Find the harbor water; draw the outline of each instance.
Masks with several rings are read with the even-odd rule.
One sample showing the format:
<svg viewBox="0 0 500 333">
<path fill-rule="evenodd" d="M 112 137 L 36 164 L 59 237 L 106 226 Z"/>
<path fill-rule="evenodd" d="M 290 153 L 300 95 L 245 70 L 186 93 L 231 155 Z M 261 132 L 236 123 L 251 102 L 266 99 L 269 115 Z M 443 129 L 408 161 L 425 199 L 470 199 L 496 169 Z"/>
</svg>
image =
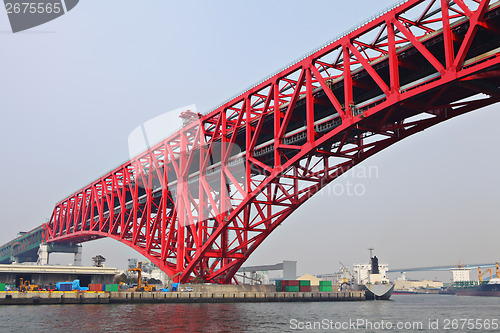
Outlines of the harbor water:
<svg viewBox="0 0 500 333">
<path fill-rule="evenodd" d="M 393 295 L 390 301 L 296 303 L 233 303 L 211 304 L 120 304 L 98 305 L 58 305 L 0 306 L 0 332 L 189 332 L 293 332 L 300 331 L 323 332 L 382 332 L 386 331 L 399 332 L 440 332 L 444 331 L 471 332 L 500 332 L 500 297 L 462 297 L 451 295 Z"/>
</svg>

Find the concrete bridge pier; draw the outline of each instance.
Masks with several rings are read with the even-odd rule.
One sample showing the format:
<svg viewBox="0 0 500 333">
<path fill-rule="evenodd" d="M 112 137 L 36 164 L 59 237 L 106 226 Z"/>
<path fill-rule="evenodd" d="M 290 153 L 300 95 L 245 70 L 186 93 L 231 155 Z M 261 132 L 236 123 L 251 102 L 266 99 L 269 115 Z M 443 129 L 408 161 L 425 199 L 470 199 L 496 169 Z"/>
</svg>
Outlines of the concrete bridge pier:
<svg viewBox="0 0 500 333">
<path fill-rule="evenodd" d="M 38 256 L 37 265 L 48 265 L 49 260 L 48 245 L 44 244 L 40 244 L 38 251 Z"/>
<path fill-rule="evenodd" d="M 77 247 L 77 251 L 74 255 L 74 259 L 73 266 L 82 266 L 82 250 L 83 248 L 81 244 L 80 243 Z"/>
<path fill-rule="evenodd" d="M 67 244 L 55 244 L 49 243 L 51 244 L 40 244 L 38 251 L 38 256 L 37 265 L 49 265 L 49 253 L 73 253 L 74 257 L 73 266 L 82 266 L 82 244 L 65 243 Z"/>
</svg>

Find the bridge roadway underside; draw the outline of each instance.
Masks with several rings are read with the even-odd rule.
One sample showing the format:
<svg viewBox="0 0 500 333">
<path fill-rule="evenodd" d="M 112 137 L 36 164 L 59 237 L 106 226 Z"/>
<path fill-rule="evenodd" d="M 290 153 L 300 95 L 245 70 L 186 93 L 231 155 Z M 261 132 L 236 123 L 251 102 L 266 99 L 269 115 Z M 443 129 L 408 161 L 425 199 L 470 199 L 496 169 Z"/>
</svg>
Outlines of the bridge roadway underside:
<svg viewBox="0 0 500 333">
<path fill-rule="evenodd" d="M 45 246 L 40 239 L 40 241 L 32 244 L 25 248 L 15 248 L 13 249 L 7 245 L 2 246 L 7 250 L 3 252 L 11 253 L 10 255 L 2 257 L 0 264 L 23 263 L 29 262 L 34 263 L 38 262 L 43 265 L 48 264 L 49 254 L 54 253 L 67 253 L 75 255 L 75 265 L 81 265 L 81 251 L 82 247 L 80 244 L 66 243 L 52 243 Z M 40 246 L 44 246 L 44 250 L 46 253 L 41 253 L 44 255 L 43 262 L 39 262 Z"/>
<path fill-rule="evenodd" d="M 440 3 L 454 8 L 446 11 L 451 18 L 447 21 L 438 15 L 441 9 L 425 9 L 415 22 L 403 17 L 406 9 L 427 2 L 412 0 L 391 11 L 360 28 L 315 53 L 189 125 L 149 151 L 118 168 L 56 205 L 51 221 L 47 225 L 47 242 L 82 242 L 109 236 L 138 250 L 171 276 L 180 274 L 183 283 L 198 275 L 206 281 L 228 283 L 241 265 L 262 241 L 299 206 L 340 175 L 372 155 L 407 137 L 451 118 L 500 101 L 500 3 L 481 0 L 477 10 L 471 12 L 461 1 Z M 432 26 L 441 20 L 450 23 L 450 27 L 432 30 Z M 376 38 L 371 44 L 361 39 L 369 32 Z M 379 56 L 364 56 L 379 51 Z M 418 28 L 426 33 L 413 33 Z"/>
</svg>

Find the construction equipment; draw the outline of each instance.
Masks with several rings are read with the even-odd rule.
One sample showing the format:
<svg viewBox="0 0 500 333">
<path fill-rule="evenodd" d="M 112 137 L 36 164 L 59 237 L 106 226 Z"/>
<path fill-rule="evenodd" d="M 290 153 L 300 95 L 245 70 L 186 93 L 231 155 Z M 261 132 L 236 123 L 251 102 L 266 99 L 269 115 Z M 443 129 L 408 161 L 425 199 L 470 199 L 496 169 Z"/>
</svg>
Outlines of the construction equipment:
<svg viewBox="0 0 500 333">
<path fill-rule="evenodd" d="M 500 276 L 499 265 L 497 261 L 496 266 L 496 274 L 497 278 L 500 278 Z"/>
<path fill-rule="evenodd" d="M 138 262 L 138 267 L 136 268 L 131 268 L 127 270 L 139 273 L 138 274 L 138 279 L 137 286 L 134 291 L 142 291 L 151 292 L 156 291 L 156 287 L 154 286 L 149 285 L 147 281 L 142 281 L 142 262 Z"/>
<path fill-rule="evenodd" d="M 478 267 L 478 277 L 480 282 L 483 282 L 483 275 L 487 274 L 489 271 L 490 275 L 490 279 L 492 279 L 493 278 L 493 274 L 491 268 L 488 269 L 483 272 L 481 272 L 481 269 L 482 268 Z"/>
<path fill-rule="evenodd" d="M 20 278 L 20 284 L 19 289 L 21 292 L 34 291 L 38 291 L 39 289 L 38 285 L 31 284 L 30 281 L 26 280 L 25 280 L 22 278 Z"/>
<path fill-rule="evenodd" d="M 342 283 L 342 284 L 346 283 L 348 284 L 355 283 L 353 282 L 357 279 L 354 276 L 346 266 L 341 262 L 339 262 L 341 266 L 342 278 L 343 278 Z M 350 280 L 347 279 L 346 274 L 346 273 L 350 276 Z"/>
</svg>

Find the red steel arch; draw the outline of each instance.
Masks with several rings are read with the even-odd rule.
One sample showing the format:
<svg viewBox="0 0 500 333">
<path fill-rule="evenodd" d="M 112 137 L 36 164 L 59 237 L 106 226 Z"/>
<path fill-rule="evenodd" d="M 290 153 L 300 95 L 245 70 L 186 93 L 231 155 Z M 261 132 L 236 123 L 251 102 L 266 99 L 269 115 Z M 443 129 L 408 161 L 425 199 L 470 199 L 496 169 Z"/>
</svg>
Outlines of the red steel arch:
<svg viewBox="0 0 500 333">
<path fill-rule="evenodd" d="M 178 281 L 185 282 L 198 278 L 211 282 L 230 283 L 236 271 L 265 238 L 299 206 L 340 175 L 372 155 L 407 137 L 441 122 L 499 101 L 500 51 L 500 3 L 486 0 L 408 0 L 339 37 L 205 115 L 192 118 L 190 123 L 167 139 L 57 204 L 47 225 L 46 242 L 82 242 L 103 237 L 111 237 L 134 248 Z"/>
</svg>

